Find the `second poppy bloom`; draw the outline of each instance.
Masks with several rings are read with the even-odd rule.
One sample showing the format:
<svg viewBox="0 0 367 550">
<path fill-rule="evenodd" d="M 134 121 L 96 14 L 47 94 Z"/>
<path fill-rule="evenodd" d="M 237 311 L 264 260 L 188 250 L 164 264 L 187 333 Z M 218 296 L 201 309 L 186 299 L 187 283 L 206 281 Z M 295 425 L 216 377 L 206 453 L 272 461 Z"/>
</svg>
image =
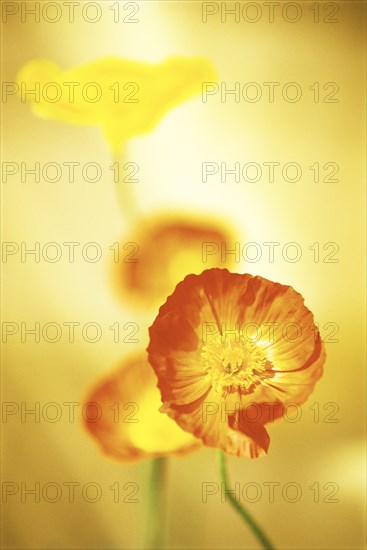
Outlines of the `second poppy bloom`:
<svg viewBox="0 0 367 550">
<path fill-rule="evenodd" d="M 229 224 L 221 223 L 219 219 L 183 215 L 178 212 L 173 216 L 167 214 L 141 220 L 120 246 L 119 262 L 113 262 L 111 272 L 114 286 L 120 296 L 129 303 L 146 308 L 157 308 L 162 302 L 174 289 L 176 285 L 188 272 L 195 273 L 201 273 L 204 264 L 207 268 L 222 266 L 230 268 L 234 265 L 234 254 L 225 254 L 225 250 L 232 250 L 237 239 L 236 234 Z"/>
<path fill-rule="evenodd" d="M 184 429 L 202 440 L 204 444 L 238 456 L 255 457 L 263 455 L 268 451 L 269 437 L 265 425 L 281 417 L 287 404 L 301 404 L 307 399 L 321 375 L 325 358 L 325 350 L 311 312 L 305 306 L 302 296 L 291 287 L 272 282 L 259 276 L 231 273 L 225 269 L 209 269 L 198 275 L 189 275 L 182 281 L 160 309 L 159 314 L 150 329 L 149 360 L 157 375 L 163 403 L 162 409 Z"/>
<path fill-rule="evenodd" d="M 22 67 L 18 75 L 17 80 L 22 100 L 29 100 L 35 113 L 42 117 L 80 125 L 100 125 L 114 153 L 119 153 L 123 145 L 127 140 L 151 131 L 165 113 L 177 105 L 200 92 L 204 81 L 211 80 L 215 77 L 215 72 L 211 64 L 207 59 L 199 57 L 172 57 L 159 64 L 153 64 L 109 56 L 65 71 L 51 60 L 40 59 L 32 60 Z M 35 89 L 35 93 L 26 95 L 23 91 L 27 88 Z"/>
<path fill-rule="evenodd" d="M 153 458 L 171 454 L 178 455 L 184 454 L 200 448 L 200 441 L 182 430 L 169 418 L 159 412 L 160 401 L 154 373 L 148 364 L 144 352 L 123 360 L 120 369 L 105 377 L 89 394 L 84 405 L 86 411 L 84 419 L 84 425 L 95 440 L 104 454 L 114 461 L 121 462 L 127 462 Z"/>
</svg>

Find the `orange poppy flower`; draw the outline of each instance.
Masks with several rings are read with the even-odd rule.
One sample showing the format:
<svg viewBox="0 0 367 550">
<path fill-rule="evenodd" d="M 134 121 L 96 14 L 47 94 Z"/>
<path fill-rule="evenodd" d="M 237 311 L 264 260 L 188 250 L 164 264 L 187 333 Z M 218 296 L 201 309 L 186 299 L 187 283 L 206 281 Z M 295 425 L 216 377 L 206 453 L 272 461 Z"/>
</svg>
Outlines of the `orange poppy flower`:
<svg viewBox="0 0 367 550">
<path fill-rule="evenodd" d="M 125 302 L 134 302 L 134 306 L 138 305 L 143 307 L 157 308 L 168 295 L 172 293 L 177 283 L 184 278 L 187 273 L 201 273 L 204 267 L 232 267 L 235 260 L 234 254 L 225 254 L 225 250 L 233 250 L 236 239 L 232 230 L 227 226 L 213 219 L 200 217 L 200 221 L 191 217 L 171 214 L 142 221 L 132 234 L 124 238 L 124 242 L 120 246 L 119 262 L 115 263 L 111 266 L 113 285 Z"/>
<path fill-rule="evenodd" d="M 181 429 L 176 423 L 165 415 L 159 412 L 160 402 L 159 391 L 156 386 L 157 382 L 155 375 L 148 363 L 145 353 L 141 353 L 125 360 L 119 370 L 105 378 L 98 386 L 91 391 L 85 402 L 83 418 L 84 425 L 97 442 L 103 453 L 113 460 L 118 462 L 133 461 L 145 458 L 152 458 L 169 454 L 183 454 L 201 447 L 201 442 Z"/>
<path fill-rule="evenodd" d="M 239 456 L 256 457 L 266 454 L 269 446 L 269 436 L 264 425 L 282 417 L 288 404 L 301 404 L 307 399 L 321 375 L 325 358 L 325 350 L 311 312 L 304 306 L 303 297 L 291 287 L 272 282 L 259 276 L 231 273 L 225 269 L 208 269 L 200 275 L 188 275 L 177 287 L 161 308 L 150 330 L 149 360 L 157 375 L 163 403 L 161 409 L 177 422 L 179 426 L 202 440 L 205 445 L 219 448 L 228 453 Z"/>
</svg>

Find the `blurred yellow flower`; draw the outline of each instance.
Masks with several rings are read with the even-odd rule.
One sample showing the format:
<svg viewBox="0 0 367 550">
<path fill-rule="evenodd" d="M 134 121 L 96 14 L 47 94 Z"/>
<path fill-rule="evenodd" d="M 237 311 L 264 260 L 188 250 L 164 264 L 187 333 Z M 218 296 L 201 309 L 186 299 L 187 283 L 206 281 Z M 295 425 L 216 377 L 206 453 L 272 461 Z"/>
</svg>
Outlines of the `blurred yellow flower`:
<svg viewBox="0 0 367 550">
<path fill-rule="evenodd" d="M 17 81 L 22 101 L 29 101 L 35 114 L 43 117 L 80 125 L 97 125 L 102 127 L 104 134 L 114 153 L 119 153 L 124 142 L 132 137 L 146 133 L 153 129 L 163 115 L 173 107 L 201 90 L 202 82 L 215 79 L 214 69 L 207 59 L 199 57 L 188 58 L 182 57 L 172 57 L 159 64 L 152 64 L 112 57 L 105 58 L 64 71 L 55 62 L 40 59 L 31 61 L 22 67 L 17 77 Z"/>
<path fill-rule="evenodd" d="M 180 455 L 198 449 L 202 446 L 201 441 L 183 430 L 171 419 L 158 411 L 161 404 L 160 393 L 157 387 L 157 379 L 147 360 L 144 352 L 124 360 L 119 370 L 111 374 L 98 384 L 90 393 L 85 401 L 86 411 L 91 410 L 84 417 L 84 425 L 97 442 L 103 453 L 113 460 L 120 462 L 135 461 L 141 459 L 158 457 L 168 454 Z"/>
</svg>

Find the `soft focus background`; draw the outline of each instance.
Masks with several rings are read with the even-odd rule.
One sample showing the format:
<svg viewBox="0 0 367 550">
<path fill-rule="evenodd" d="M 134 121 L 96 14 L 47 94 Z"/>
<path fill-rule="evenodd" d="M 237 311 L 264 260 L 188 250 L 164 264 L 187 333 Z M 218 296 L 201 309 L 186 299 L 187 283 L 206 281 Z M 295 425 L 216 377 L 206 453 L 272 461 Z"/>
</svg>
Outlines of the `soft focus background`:
<svg viewBox="0 0 367 550">
<path fill-rule="evenodd" d="M 365 60 L 364 55 L 365 3 L 357 2 L 319 3 L 320 22 L 314 22 L 313 2 L 297 2 L 303 11 L 300 22 L 286 22 L 280 7 L 275 9 L 275 21 L 270 24 L 264 2 L 256 2 L 263 14 L 258 22 L 236 21 L 230 15 L 223 24 L 219 13 L 202 22 L 202 2 L 139 2 L 138 23 L 113 22 L 112 2 L 101 2 L 103 17 L 95 24 L 82 21 L 81 6 L 75 8 L 75 22 L 69 23 L 65 5 L 59 23 L 35 22 L 30 15 L 23 23 L 19 11 L 3 24 L 2 80 L 13 83 L 21 66 L 34 58 L 48 58 L 67 68 L 111 55 L 156 63 L 173 55 L 208 56 L 218 70 L 220 80 L 232 89 L 235 83 L 258 82 L 264 95 L 258 103 L 236 102 L 231 95 L 222 103 L 218 92 L 203 103 L 199 95 L 171 111 L 153 132 L 129 142 L 128 158 L 139 165 L 139 181 L 135 186 L 141 210 L 145 215 L 176 211 L 208 215 L 238 230 L 241 245 L 255 241 L 262 247 L 263 257 L 256 263 L 241 261 L 235 268 L 291 285 L 303 294 L 326 339 L 338 324 L 337 342 L 326 343 L 328 356 L 324 375 L 297 422 L 284 422 L 271 428 L 270 455 L 256 461 L 228 458 L 232 483 L 257 483 L 263 492 L 257 502 L 246 504 L 270 535 L 278 549 L 365 549 L 365 484 L 364 243 Z M 37 119 L 19 97 L 11 96 L 3 105 L 3 162 L 28 163 L 98 162 L 104 168 L 102 181 L 88 184 L 79 177 L 69 183 L 66 170 L 59 183 L 35 182 L 30 176 L 22 183 L 19 173 L 3 183 L 3 242 L 33 243 L 96 242 L 103 246 L 103 258 L 98 263 L 85 262 L 77 248 L 75 263 L 68 262 L 66 252 L 58 263 L 35 262 L 31 255 L 23 264 L 18 253 L 3 263 L 3 322 L 39 324 L 77 322 L 75 342 L 69 344 L 66 327 L 59 343 L 35 342 L 31 335 L 22 343 L 20 331 L 3 344 L 2 400 L 31 408 L 53 402 L 60 405 L 63 413 L 58 423 L 14 414 L 2 422 L 3 480 L 19 490 L 2 504 L 2 547 L 8 549 L 113 549 L 142 547 L 150 464 L 120 465 L 106 461 L 80 424 L 81 406 L 76 406 L 75 422 L 70 422 L 66 403 L 81 403 L 92 384 L 119 364 L 123 357 L 147 345 L 147 329 L 157 312 L 126 307 L 111 288 L 109 274 L 112 252 L 107 248 L 131 231 L 120 215 L 111 180 L 109 149 L 99 129 Z M 165 533 L 166 549 L 256 549 L 259 545 L 219 493 L 202 500 L 202 483 L 219 483 L 215 450 L 207 449 L 188 456 L 170 459 Z M 265 171 L 260 182 L 221 182 L 218 174 L 202 183 L 202 162 L 233 163 L 298 162 L 304 173 L 299 183 L 288 183 L 280 175 L 270 184 Z M 52 503 L 23 493 L 37 484 L 57 483 L 63 490 L 60 501 Z M 137 322 L 139 343 L 114 343 L 110 325 Z M 304 94 L 298 103 L 285 102 L 280 91 L 286 82 L 298 82 Z M 99 343 L 83 341 L 80 327 L 90 322 L 99 323 L 103 332 Z M 286 262 L 280 253 L 284 243 L 298 242 L 303 257 L 296 263 Z M 102 489 L 102 498 L 94 504 L 83 499 L 82 488 L 91 481 Z M 327 81 L 339 84 L 338 103 L 323 103 Z M 338 182 L 322 182 L 326 162 L 339 164 Z M 296 483 L 302 489 L 299 501 L 293 502 L 281 493 L 287 483 Z M 325 242 L 338 244 L 337 263 L 323 263 Z M 131 491 L 122 488 L 130 481 L 139 484 L 138 503 L 123 502 Z M 263 82 L 280 81 L 273 103 L 268 102 Z M 271 263 L 263 242 L 281 242 Z M 309 87 L 319 81 L 322 101 L 315 103 Z M 315 182 L 309 166 L 320 163 L 321 182 Z M 70 503 L 66 483 L 77 483 L 74 502 Z M 315 263 L 311 245 L 320 243 L 321 261 Z M 337 6 L 336 24 L 322 21 Z M 119 482 L 121 493 L 117 503 L 110 487 Z M 279 483 L 271 503 L 267 483 Z M 121 4 L 121 18 L 133 10 Z M 319 483 L 319 502 L 315 502 L 314 488 Z"/>
</svg>

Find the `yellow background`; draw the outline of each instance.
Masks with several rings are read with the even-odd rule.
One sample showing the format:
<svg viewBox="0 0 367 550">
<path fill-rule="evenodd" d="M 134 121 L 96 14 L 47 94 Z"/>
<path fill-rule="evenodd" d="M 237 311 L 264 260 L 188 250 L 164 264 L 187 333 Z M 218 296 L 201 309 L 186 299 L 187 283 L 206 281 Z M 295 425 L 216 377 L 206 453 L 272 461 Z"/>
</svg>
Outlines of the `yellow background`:
<svg viewBox="0 0 367 550">
<path fill-rule="evenodd" d="M 364 549 L 364 437 L 365 433 L 364 312 L 364 191 L 365 111 L 364 2 L 339 2 L 338 24 L 314 23 L 309 2 L 300 2 L 305 16 L 292 25 L 279 16 L 272 24 L 264 17 L 257 23 L 221 21 L 218 15 L 201 22 L 201 2 L 139 2 L 139 24 L 113 23 L 110 2 L 103 3 L 103 16 L 99 24 L 86 23 L 77 15 L 74 23 L 21 22 L 18 14 L 3 25 L 2 80 L 12 82 L 21 66 L 33 58 L 48 58 L 67 68 L 111 55 L 156 63 L 173 55 L 208 56 L 218 70 L 220 80 L 230 87 L 235 82 L 298 81 L 304 94 L 299 103 L 286 103 L 277 91 L 275 102 L 236 103 L 230 98 L 223 104 L 217 94 L 203 104 L 199 96 L 173 109 L 153 132 L 129 142 L 128 159 L 141 166 L 136 190 L 141 211 L 147 215 L 179 209 L 216 216 L 239 230 L 241 242 L 294 241 L 301 245 L 304 257 L 297 263 L 285 262 L 279 253 L 272 264 L 265 257 L 257 263 L 240 262 L 236 269 L 295 286 L 321 326 L 331 322 L 339 324 L 338 343 L 328 343 L 325 372 L 297 423 L 284 422 L 270 429 L 271 443 L 268 457 L 258 460 L 228 459 L 232 483 L 258 482 L 264 491 L 261 500 L 248 506 L 279 549 Z M 108 277 L 108 248 L 129 229 L 121 218 L 110 179 L 111 171 L 105 169 L 103 181 L 92 184 L 81 181 L 50 183 L 21 182 L 18 175 L 3 183 L 3 241 L 102 243 L 105 259 L 93 265 L 83 261 L 50 263 L 21 262 L 18 254 L 3 264 L 3 322 L 96 322 L 103 327 L 102 341 L 90 345 L 79 337 L 71 345 L 64 336 L 58 344 L 22 342 L 18 333 L 3 346 L 3 401 L 20 403 L 81 402 L 91 385 L 120 362 L 122 357 L 147 345 L 147 329 L 157 312 L 144 312 L 125 307 L 112 291 Z M 149 464 L 121 465 L 106 461 L 78 422 L 70 423 L 64 415 L 59 423 L 21 421 L 18 414 L 2 424 L 3 481 L 34 483 L 98 482 L 104 495 L 99 503 L 83 502 L 78 491 L 75 504 L 68 503 L 65 494 L 59 503 L 20 501 L 19 493 L 3 505 L 2 545 L 10 549 L 107 549 L 141 548 Z M 202 482 L 219 483 L 215 451 L 208 448 L 181 459 L 170 458 L 167 501 L 166 548 L 258 549 L 257 542 L 218 493 L 202 503 Z M 111 164 L 109 150 L 98 128 L 74 126 L 33 117 L 28 105 L 13 95 L 3 106 L 3 162 L 99 162 L 104 168 Z M 300 182 L 220 182 L 217 177 L 201 182 L 201 162 L 299 162 L 304 172 Z M 263 482 L 299 483 L 303 497 L 296 503 L 286 502 L 278 491 L 274 504 L 269 502 Z M 114 344 L 109 326 L 118 321 L 139 323 L 139 344 Z M 315 162 L 333 162 L 340 166 L 339 183 L 315 183 L 308 167 Z M 115 482 L 140 484 L 139 503 L 114 503 L 109 487 Z M 339 83 L 338 103 L 313 103 L 309 85 L 333 81 Z M 315 263 L 308 247 L 315 243 L 337 242 L 339 263 Z M 339 484 L 338 503 L 314 503 L 310 487 L 314 482 Z M 310 406 L 317 401 L 322 406 L 333 401 L 339 406 L 338 423 L 314 422 Z"/>
</svg>

